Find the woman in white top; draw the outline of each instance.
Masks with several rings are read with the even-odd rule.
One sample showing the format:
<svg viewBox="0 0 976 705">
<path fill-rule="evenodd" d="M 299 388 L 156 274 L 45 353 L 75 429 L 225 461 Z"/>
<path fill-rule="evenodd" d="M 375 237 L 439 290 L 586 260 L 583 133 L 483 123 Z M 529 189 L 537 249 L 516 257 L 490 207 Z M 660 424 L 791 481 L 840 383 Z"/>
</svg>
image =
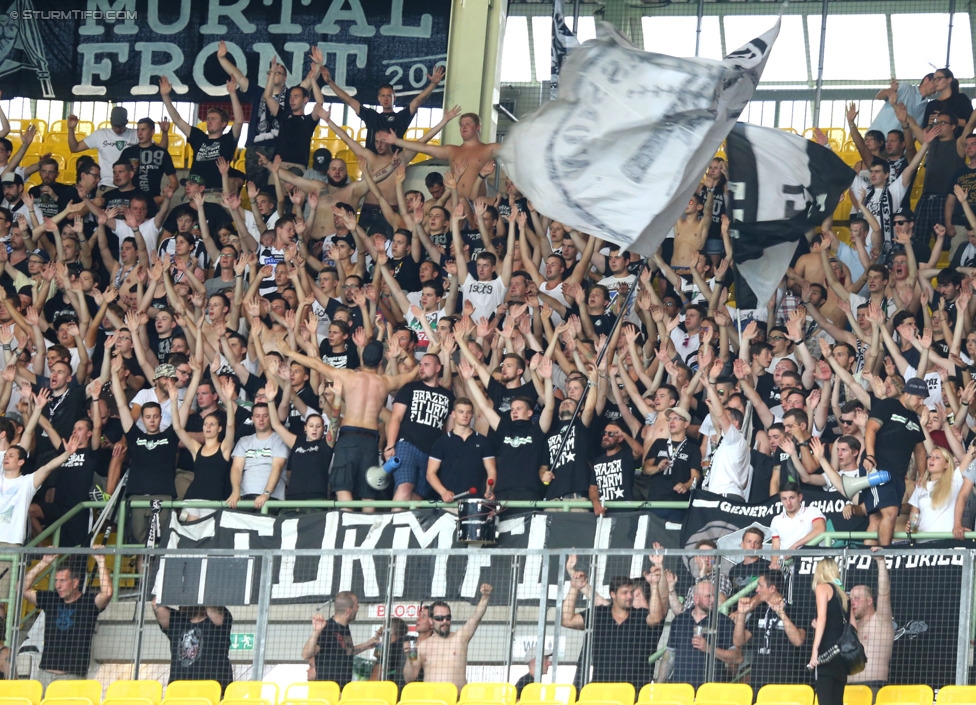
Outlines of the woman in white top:
<svg viewBox="0 0 976 705">
<path fill-rule="evenodd" d="M 952 532 L 955 504 L 963 483 L 963 478 L 950 452 L 943 447 L 936 447 L 928 455 L 925 474 L 917 485 L 909 501 L 911 506 L 910 525 L 917 525 L 917 532 Z"/>
</svg>

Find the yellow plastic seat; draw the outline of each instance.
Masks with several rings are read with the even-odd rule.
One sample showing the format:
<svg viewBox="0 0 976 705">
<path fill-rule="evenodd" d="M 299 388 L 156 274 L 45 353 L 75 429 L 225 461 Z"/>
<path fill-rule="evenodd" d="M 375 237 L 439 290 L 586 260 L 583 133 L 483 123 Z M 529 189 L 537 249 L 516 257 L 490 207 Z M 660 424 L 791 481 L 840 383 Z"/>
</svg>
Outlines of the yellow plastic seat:
<svg viewBox="0 0 976 705">
<path fill-rule="evenodd" d="M 220 702 L 222 689 L 220 683 L 212 680 L 202 681 L 179 680 L 170 682 L 166 688 L 165 699 L 204 699 L 215 705 Z"/>
<path fill-rule="evenodd" d="M 38 680 L 2 680 L 0 683 L 0 698 L 18 698 L 27 700 L 33 705 L 38 705 L 42 699 L 43 695 L 43 686 Z"/>
<path fill-rule="evenodd" d="M 329 705 L 337 705 L 340 700 L 340 689 L 337 683 L 333 681 L 312 681 L 304 683 L 294 683 L 287 686 L 284 695 L 285 700 L 323 700 L 329 703 Z"/>
<path fill-rule="evenodd" d="M 814 705 L 814 691 L 811 686 L 799 684 L 795 685 L 787 685 L 771 684 L 762 687 L 756 695 L 756 704 L 789 703 L 796 703 L 800 705 Z"/>
<path fill-rule="evenodd" d="M 331 703 L 325 699 L 305 698 L 293 698 L 295 699 L 284 698 L 279 705 L 335 705 L 338 703 Z"/>
<path fill-rule="evenodd" d="M 153 680 L 119 680 L 110 684 L 106 692 L 106 699 L 139 698 L 144 698 L 157 705 L 162 701 L 162 685 L 159 681 Z"/>
<path fill-rule="evenodd" d="M 230 698 L 225 698 L 221 701 L 221 705 L 276 705 L 276 703 L 265 698 L 259 697 L 253 697 L 243 698 L 234 697 Z"/>
<path fill-rule="evenodd" d="M 98 703 L 94 703 L 91 699 L 83 697 L 54 697 L 52 698 L 45 698 L 41 701 L 41 705 L 98 705 Z M 69 683 L 74 681 L 65 681 Z"/>
<path fill-rule="evenodd" d="M 154 701 L 148 698 L 142 697 L 129 697 L 111 698 L 107 697 L 102 701 L 102 705 L 159 705 L 158 701 Z M 161 687 L 161 684 L 157 683 Z"/>
<path fill-rule="evenodd" d="M 650 703 L 654 704 L 663 702 L 678 703 L 685 705 L 692 705 L 695 698 L 694 686 L 686 683 L 649 683 L 641 688 L 637 699 L 637 703 Z"/>
<path fill-rule="evenodd" d="M 215 705 L 215 702 L 208 698 L 196 697 L 177 697 L 169 698 L 167 697 L 162 700 L 162 705 Z"/>
<path fill-rule="evenodd" d="M 864 685 L 846 685 L 844 693 L 844 705 L 873 705 L 873 693 L 869 687 Z"/>
<path fill-rule="evenodd" d="M 102 698 L 102 685 L 100 681 L 94 680 L 66 680 L 62 681 L 55 681 L 48 685 L 45 694 L 45 699 L 56 698 L 77 698 L 88 699 L 95 705 L 100 705 Z"/>
<path fill-rule="evenodd" d="M 271 682 L 253 681 L 236 681 L 228 685 L 224 693 L 224 700 L 263 700 L 268 701 L 272 705 L 276 705 L 279 696 L 277 684 Z"/>
<path fill-rule="evenodd" d="M 516 698 L 516 690 L 513 684 L 507 683 L 498 683 L 481 682 L 466 684 L 461 692 L 459 702 L 463 703 L 471 701 L 485 701 L 494 702 L 500 705 L 514 705 Z"/>
<path fill-rule="evenodd" d="M 891 686 L 885 686 L 880 689 L 875 700 L 876 705 L 883 703 L 902 703 L 914 705 L 929 705 L 933 702 L 934 696 L 932 688 L 927 685 L 893 685 Z"/>
<path fill-rule="evenodd" d="M 576 701 L 576 687 L 572 684 L 542 683 L 533 682 L 528 684 L 523 688 L 520 701 L 532 700 L 550 703 L 557 703 L 563 705 L 573 705 Z"/>
<path fill-rule="evenodd" d="M 398 686 L 392 681 L 353 681 L 344 686 L 341 694 L 340 703 L 348 699 L 355 700 L 377 700 L 392 705 L 396 705 L 398 698 Z"/>
<path fill-rule="evenodd" d="M 375 698 L 344 698 L 340 701 L 340 705 L 386 705 L 386 700 Z"/>
<path fill-rule="evenodd" d="M 706 683 L 699 686 L 694 703 L 698 704 L 706 701 L 711 702 L 728 702 L 737 705 L 753 705 L 753 692 L 750 685 L 739 683 Z"/>
<path fill-rule="evenodd" d="M 401 702 L 408 701 L 412 703 L 416 701 L 436 701 L 443 702 L 447 705 L 456 705 L 458 697 L 458 692 L 455 684 L 443 682 L 412 682 L 405 685 L 400 695 Z"/>
<path fill-rule="evenodd" d="M 588 683 L 581 689 L 578 702 L 586 702 L 605 701 L 622 703 L 624 705 L 634 705 L 636 692 L 632 684 L 628 683 Z"/>
<path fill-rule="evenodd" d="M 939 689 L 936 699 L 936 703 L 943 705 L 966 704 L 976 703 L 976 686 L 964 686 L 948 685 Z"/>
</svg>

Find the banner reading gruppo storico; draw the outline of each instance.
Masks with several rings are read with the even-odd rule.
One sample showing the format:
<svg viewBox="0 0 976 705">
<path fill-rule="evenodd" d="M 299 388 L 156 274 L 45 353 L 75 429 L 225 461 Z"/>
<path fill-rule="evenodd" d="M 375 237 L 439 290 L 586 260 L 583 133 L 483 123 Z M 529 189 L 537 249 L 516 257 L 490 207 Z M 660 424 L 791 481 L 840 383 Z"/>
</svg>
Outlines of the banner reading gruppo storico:
<svg viewBox="0 0 976 705">
<path fill-rule="evenodd" d="M 55 3 L 31 0 L 0 0 L 0 79 L 5 97 L 54 98 L 65 100 L 151 100 L 157 98 L 159 76 L 169 76 L 178 100 L 200 102 L 226 96 L 226 77 L 215 57 L 219 41 L 225 41 L 233 61 L 258 85 L 263 86 L 272 56 L 289 71 L 289 84 L 297 83 L 307 72 L 309 47 L 318 45 L 336 82 L 372 102 L 380 85 L 390 83 L 401 96 L 419 93 L 436 65 L 445 65 L 451 0 L 327 0 L 311 3 L 281 0 L 71 0 Z M 439 87 L 429 105 L 440 105 L 443 92 Z"/>
<path fill-rule="evenodd" d="M 476 599 L 478 584 L 487 579 L 494 585 L 493 600 L 508 601 L 512 579 L 512 549 L 547 549 L 638 549 L 639 555 L 602 556 L 596 565 L 593 582 L 604 595 L 610 578 L 616 575 L 638 576 L 649 566 L 645 551 L 656 542 L 673 549 L 677 544 L 677 532 L 668 530 L 662 520 L 648 513 L 618 512 L 600 521 L 592 514 L 524 513 L 502 518 L 499 524 L 497 550 L 456 544 L 456 516 L 433 509 L 389 514 L 359 514 L 338 511 L 279 517 L 223 510 L 198 521 L 180 523 L 173 513 L 165 547 L 171 551 L 229 549 L 277 552 L 272 571 L 272 600 L 276 602 L 319 602 L 341 590 L 353 590 L 365 601 L 381 601 L 387 594 L 386 578 L 391 554 L 399 556 L 392 592 L 395 600 Z M 162 561 L 156 590 L 166 604 L 255 604 L 259 597 L 260 559 L 230 556 L 205 559 L 169 557 Z M 564 579 L 564 567 L 552 561 L 546 574 L 543 555 L 526 555 L 518 567 L 518 599 L 538 602 L 544 589 L 552 600 L 558 583 Z M 288 551 L 346 549 L 345 555 L 288 555 Z M 422 549 L 453 549 L 450 555 L 426 555 Z M 579 570 L 588 570 L 588 562 L 581 558 Z"/>
</svg>

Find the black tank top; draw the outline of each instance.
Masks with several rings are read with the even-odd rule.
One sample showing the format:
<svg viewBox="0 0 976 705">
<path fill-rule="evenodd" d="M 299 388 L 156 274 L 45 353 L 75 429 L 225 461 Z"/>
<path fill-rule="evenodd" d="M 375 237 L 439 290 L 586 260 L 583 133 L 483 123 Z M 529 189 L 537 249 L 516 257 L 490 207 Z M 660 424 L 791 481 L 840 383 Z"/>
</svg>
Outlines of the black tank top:
<svg viewBox="0 0 976 705">
<path fill-rule="evenodd" d="M 202 445 L 194 460 L 194 478 L 187 490 L 184 499 L 192 499 L 218 501 L 223 501 L 231 495 L 230 476 L 231 461 L 224 459 L 222 451 L 219 447 L 217 452 L 209 456 L 203 454 Z"/>
<path fill-rule="evenodd" d="M 827 617 L 824 631 L 819 648 L 818 655 L 821 655 L 837 643 L 843 631 L 845 621 L 845 617 L 842 604 L 836 588 L 832 588 L 832 595 L 827 606 Z"/>
</svg>

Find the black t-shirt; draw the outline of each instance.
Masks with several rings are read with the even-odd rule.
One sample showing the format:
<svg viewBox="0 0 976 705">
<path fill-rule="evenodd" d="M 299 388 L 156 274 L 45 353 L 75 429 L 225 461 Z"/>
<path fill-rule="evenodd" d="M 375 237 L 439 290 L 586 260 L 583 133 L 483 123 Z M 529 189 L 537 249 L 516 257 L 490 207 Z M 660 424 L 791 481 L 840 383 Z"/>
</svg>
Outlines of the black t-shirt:
<svg viewBox="0 0 976 705">
<path fill-rule="evenodd" d="M 54 504 L 65 509 L 70 508 L 81 502 L 87 501 L 92 484 L 93 476 L 98 469 L 108 466 L 110 459 L 108 452 L 101 450 L 92 451 L 90 447 L 80 448 L 63 463 L 52 478 L 56 488 Z"/>
<path fill-rule="evenodd" d="M 371 108 L 361 106 L 358 115 L 367 128 L 365 147 L 375 153 L 375 133 L 381 130 L 386 131 L 393 130 L 402 139 L 413 119 L 413 114 L 409 108 L 387 113 L 381 113 Z"/>
<path fill-rule="evenodd" d="M 352 680 L 353 658 L 351 651 L 354 645 L 349 626 L 339 624 L 331 617 L 327 622 L 325 627 L 320 633 L 317 641 L 318 651 L 315 657 L 316 675 L 316 681 L 334 681 L 339 685 L 340 689 Z"/>
<path fill-rule="evenodd" d="M 295 393 L 309 409 L 319 413 L 320 410 L 320 401 L 317 393 L 307 383 Z M 297 436 L 301 437 L 304 432 L 304 421 L 301 414 L 292 402 L 290 403 L 289 414 L 286 425 L 289 431 Z M 280 389 L 279 395 L 283 394 Z"/>
<path fill-rule="evenodd" d="M 309 441 L 302 432 L 291 451 L 287 463 L 287 469 L 290 473 L 286 489 L 286 500 L 300 500 L 327 499 L 329 492 L 328 476 L 333 454 L 333 450 L 326 441 L 324 436 L 315 441 Z"/>
<path fill-rule="evenodd" d="M 662 626 L 649 627 L 646 622 L 648 610 L 641 608 L 633 608 L 625 621 L 618 624 L 612 614 L 612 607 L 607 605 L 594 607 L 592 661 L 594 682 L 630 682 L 637 691 L 653 679 L 653 669 L 648 663 L 649 656 L 654 653 L 663 630 Z"/>
<path fill-rule="evenodd" d="M 916 444 L 925 440 L 918 415 L 896 399 L 872 399 L 872 406 L 869 420 L 881 423 L 881 427 L 876 434 L 874 450 L 878 469 L 888 471 L 895 477 L 904 480 Z"/>
<path fill-rule="evenodd" d="M 126 434 L 128 448 L 130 473 L 126 488 L 126 496 L 149 495 L 166 495 L 175 497 L 176 493 L 174 481 L 179 440 L 172 426 L 157 434 L 149 435 L 134 425 Z"/>
<path fill-rule="evenodd" d="M 633 482 L 638 463 L 634 458 L 629 446 L 624 444 L 616 454 L 611 456 L 606 454 L 601 455 L 594 461 L 589 484 L 598 488 L 601 503 L 609 501 L 633 501 Z"/>
<path fill-rule="evenodd" d="M 749 564 L 742 562 L 732 567 L 729 572 L 728 576 L 735 592 L 744 588 L 759 577 L 760 573 L 770 570 L 770 562 L 764 558 L 760 558 L 756 561 Z"/>
<path fill-rule="evenodd" d="M 139 190 L 153 197 L 160 195 L 163 176 L 175 175 L 176 171 L 172 158 L 168 151 L 154 143 L 147 147 L 136 145 L 123 149 L 119 159 L 129 161 L 132 165 L 136 172 L 134 183 Z"/>
<path fill-rule="evenodd" d="M 690 482 L 692 469 L 701 472 L 701 454 L 699 445 L 687 437 L 682 441 L 660 438 L 656 440 L 648 451 L 646 458 L 652 458 L 660 462 L 668 461 L 668 465 L 664 470 L 646 478 L 648 486 L 648 500 L 653 501 L 681 501 L 687 498 L 687 494 L 680 494 L 673 489 L 676 484 Z"/>
<path fill-rule="evenodd" d="M 585 497 L 588 491 L 590 476 L 590 460 L 592 452 L 591 432 L 579 419 L 570 427 L 568 422 L 554 420 L 553 425 L 547 437 L 550 470 L 553 472 L 554 478 L 546 489 L 545 499 L 557 499 L 569 494 L 579 494 Z M 563 437 L 567 437 L 561 456 L 556 460 Z"/>
<path fill-rule="evenodd" d="M 219 608 L 224 610 L 223 624 L 217 625 L 207 615 L 201 622 L 194 622 L 181 610 L 172 610 L 170 614 L 169 627 L 161 630 L 169 638 L 171 658 L 169 677 L 171 682 L 178 680 L 216 680 L 224 689 L 233 679 L 233 672 L 229 658 L 230 640 L 233 623 L 233 618 L 227 609 Z"/>
<path fill-rule="evenodd" d="M 717 682 L 728 682 L 727 672 L 723 664 L 717 659 L 713 660 L 713 675 L 711 679 L 706 678 L 709 658 L 709 654 L 692 646 L 692 641 L 697 625 L 707 629 L 711 629 L 711 616 L 707 616 L 700 622 L 696 622 L 690 610 L 677 615 L 672 622 L 668 639 L 668 647 L 674 650 L 674 669 L 669 680 L 673 682 L 689 683 L 696 688 L 706 681 Z M 717 614 L 716 633 L 708 636 L 709 644 L 721 649 L 730 649 L 734 647 L 733 641 L 734 623 L 730 618 L 722 614 Z"/>
<path fill-rule="evenodd" d="M 307 166 L 309 162 L 311 140 L 319 120 L 311 115 L 301 115 L 285 114 L 285 109 L 278 113 L 279 129 L 275 155 L 280 156 L 282 161 L 295 163 Z"/>
<path fill-rule="evenodd" d="M 137 196 L 142 196 L 147 199 L 147 212 L 150 216 L 154 214 L 156 210 L 156 206 L 155 202 L 148 194 L 144 193 L 137 188 L 134 188 L 124 191 L 117 188 L 113 188 L 104 192 L 102 196 L 104 200 L 104 207 L 106 210 L 110 208 L 118 208 L 120 212 L 119 219 L 123 219 L 122 215 L 128 210 L 131 200 Z"/>
<path fill-rule="evenodd" d="M 48 418 L 54 428 L 62 438 L 69 438 L 72 433 L 75 422 L 86 416 L 87 406 L 86 391 L 81 387 L 69 387 L 63 395 L 57 396 L 53 395 L 42 413 Z M 37 439 L 37 446 L 35 452 L 38 462 L 44 464 L 56 455 L 57 451 L 52 445 L 47 433 L 40 429 Z"/>
<path fill-rule="evenodd" d="M 68 303 L 64 301 L 64 296 L 57 292 L 53 297 L 46 302 L 44 306 L 45 319 L 49 322 L 53 333 L 61 323 L 67 320 L 78 320 L 78 315 L 74 308 Z M 93 318 L 98 310 L 98 306 L 94 303 L 94 299 L 86 294 L 85 301 L 90 313 Z"/>
<path fill-rule="evenodd" d="M 394 404 L 402 404 L 407 406 L 401 421 L 398 440 L 405 440 L 423 452 L 428 454 L 433 444 L 442 434 L 454 400 L 454 394 L 438 385 L 430 386 L 421 381 L 416 381 L 403 386 L 394 398 Z"/>
<path fill-rule="evenodd" d="M 388 267 L 399 285 L 404 292 L 413 292 L 421 290 L 421 284 L 419 272 L 419 264 L 409 254 L 404 257 L 399 259 L 390 258 L 388 262 Z"/>
<path fill-rule="evenodd" d="M 488 439 L 481 434 L 473 433 L 465 439 L 453 433 L 448 433 L 439 437 L 434 443 L 429 454 L 430 458 L 441 462 L 438 472 L 438 478 L 445 488 L 456 494 L 467 491 L 473 486 L 477 491 L 471 496 L 479 498 L 483 497 L 487 479 L 487 472 L 484 466 L 485 459 L 494 457 L 495 453 Z"/>
<path fill-rule="evenodd" d="M 237 146 L 238 138 L 234 135 L 232 130 L 220 135 L 217 139 L 212 139 L 203 131 L 196 127 L 192 127 L 187 142 L 194 151 L 194 159 L 190 173 L 202 176 L 208 189 L 221 189 L 222 180 L 216 162 L 219 157 L 223 157 L 227 162 L 233 162 Z"/>
<path fill-rule="evenodd" d="M 501 415 L 507 414 L 510 410 L 512 401 L 517 397 L 527 397 L 535 402 L 536 406 L 538 402 L 538 398 L 535 386 L 531 381 L 524 383 L 517 388 L 509 389 L 492 377 L 489 381 L 487 389 L 487 396 L 493 403 L 493 407 L 496 412 Z"/>
<path fill-rule="evenodd" d="M 360 365 L 357 347 L 348 340 L 345 350 L 333 350 L 329 344 L 327 337 L 321 341 L 319 348 L 320 357 L 322 361 L 331 366 L 338 369 L 357 369 Z"/>
<path fill-rule="evenodd" d="M 746 629 L 752 633 L 751 644 L 754 648 L 751 683 L 755 690 L 769 683 L 781 683 L 792 684 L 809 682 L 811 673 L 804 668 L 810 657 L 810 649 L 806 645 L 810 640 L 812 629 L 810 621 L 800 614 L 799 610 L 788 604 L 784 605 L 787 618 L 800 629 L 806 629 L 807 639 L 801 647 L 796 647 L 789 641 L 782 621 L 773 609 L 762 603 L 747 617 Z"/>
<path fill-rule="evenodd" d="M 497 458 L 495 495 L 498 499 L 531 500 L 541 499 L 546 492 L 539 475 L 540 466 L 548 466 L 548 446 L 540 428 L 532 422 L 526 420 L 512 421 L 506 413 L 501 418 L 497 428 Z"/>
<path fill-rule="evenodd" d="M 61 671 L 79 676 L 83 678 L 87 676 L 91 653 L 91 644 L 98 616 L 101 611 L 95 604 L 95 599 L 98 593 L 93 591 L 82 594 L 75 602 L 67 603 L 53 591 L 37 591 L 37 607 L 45 612 L 44 645 L 40 665 L 41 670 Z"/>
<path fill-rule="evenodd" d="M 58 204 L 65 199 L 70 199 L 72 193 L 77 194 L 77 191 L 70 186 L 57 182 L 50 187 L 54 193 L 53 197 L 43 190 L 43 185 L 39 185 L 31 187 L 28 192 L 34 199 L 35 206 L 47 217 L 53 217 L 59 213 Z"/>
</svg>

